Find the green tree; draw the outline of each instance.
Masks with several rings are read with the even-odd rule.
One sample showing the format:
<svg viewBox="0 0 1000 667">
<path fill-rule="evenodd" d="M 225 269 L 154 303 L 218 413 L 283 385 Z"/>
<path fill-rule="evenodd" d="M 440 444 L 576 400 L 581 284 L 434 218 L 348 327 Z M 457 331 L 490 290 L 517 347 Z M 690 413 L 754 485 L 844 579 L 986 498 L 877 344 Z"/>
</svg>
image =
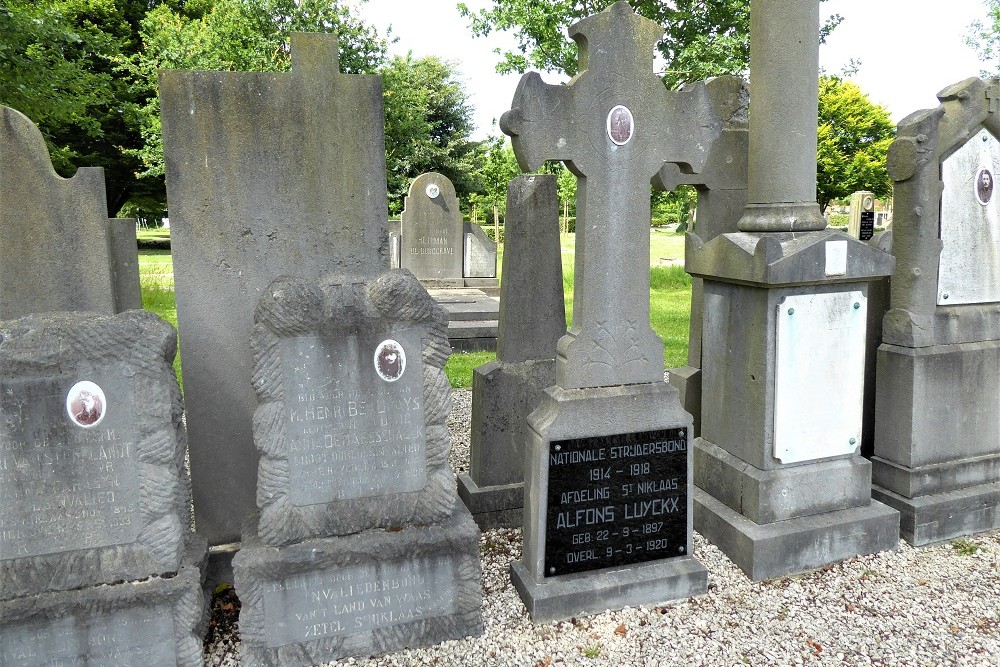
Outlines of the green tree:
<svg viewBox="0 0 1000 667">
<path fill-rule="evenodd" d="M 477 176 L 479 191 L 470 195 L 470 203 L 482 207 L 490 216 L 495 206 L 500 216 L 505 215 L 508 184 L 511 180 L 519 175 L 520 171 L 508 139 L 503 136 L 492 136 L 481 143 L 484 154 Z"/>
<path fill-rule="evenodd" d="M 895 128 L 886 109 L 874 103 L 854 84 L 834 76 L 821 76 L 819 84 L 819 115 L 817 171 L 817 201 L 823 211 L 831 200 L 844 197 L 857 190 L 869 190 L 879 197 L 891 195 L 892 187 L 886 168 L 886 154 L 895 134 Z"/>
<path fill-rule="evenodd" d="M 984 0 L 983 3 L 986 9 L 986 20 L 977 20 L 971 23 L 964 41 L 968 46 L 976 51 L 978 58 L 986 65 L 980 74 L 983 78 L 997 76 L 1000 72 L 1000 0 Z"/>
<path fill-rule="evenodd" d="M 381 70 L 385 100 L 385 125 L 387 156 L 387 179 L 390 213 L 395 214 L 402 210 L 404 198 L 413 179 L 425 172 L 436 171 L 451 179 L 459 199 L 467 201 L 470 194 L 480 189 L 475 176 L 484 154 L 480 144 L 470 139 L 473 129 L 473 110 L 468 101 L 468 96 L 458 79 L 454 64 L 433 56 L 415 59 L 411 55 L 395 57 Z"/>
<path fill-rule="evenodd" d="M 665 35 L 656 47 L 666 64 L 664 81 L 671 89 L 682 83 L 725 74 L 742 74 L 747 70 L 749 59 L 749 0 L 677 0 L 668 3 L 661 0 L 631 0 L 630 4 L 635 12 L 664 25 Z M 561 0 L 557 2 L 537 2 L 533 0 L 493 0 L 493 7 L 474 12 L 463 3 L 458 5 L 460 12 L 471 21 L 470 28 L 475 36 L 487 36 L 494 31 L 512 31 L 518 42 L 518 49 L 501 53 L 497 71 L 503 73 L 524 72 L 530 69 L 558 72 L 571 76 L 578 70 L 577 45 L 566 36 L 566 29 L 575 22 L 609 7 L 615 0 Z M 843 19 L 835 14 L 827 20 L 822 30 L 823 37 Z"/>
</svg>

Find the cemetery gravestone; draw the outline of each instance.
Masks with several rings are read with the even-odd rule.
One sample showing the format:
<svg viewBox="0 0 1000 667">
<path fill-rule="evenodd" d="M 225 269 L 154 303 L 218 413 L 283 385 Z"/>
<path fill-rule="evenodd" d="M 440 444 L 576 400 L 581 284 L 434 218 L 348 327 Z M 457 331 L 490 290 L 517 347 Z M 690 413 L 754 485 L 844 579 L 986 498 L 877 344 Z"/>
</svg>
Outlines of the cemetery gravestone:
<svg viewBox="0 0 1000 667">
<path fill-rule="evenodd" d="M 472 417 L 469 474 L 459 474 L 459 493 L 481 528 L 522 525 L 524 455 L 529 435 L 527 420 L 529 413 L 540 403 L 543 390 L 555 384 L 556 343 L 566 331 L 558 216 L 558 199 L 555 176 L 520 176 L 509 183 L 505 223 L 504 279 L 502 283 L 496 360 L 475 369 L 473 377 Z"/>
<path fill-rule="evenodd" d="M 696 222 L 693 231 L 705 243 L 721 234 L 735 231 L 747 201 L 747 134 L 749 91 L 746 81 L 738 77 L 725 76 L 712 79 L 706 84 L 712 104 L 712 110 L 723 127 L 720 135 L 712 142 L 705 166 L 699 174 L 685 174 L 674 164 L 664 165 L 654 181 L 663 190 L 672 191 L 682 184 L 693 185 L 698 191 Z M 669 369 L 668 381 L 678 390 L 683 408 L 693 416 L 693 438 L 700 434 L 701 399 L 703 280 L 696 277 L 692 279 L 691 310 L 687 366 Z"/>
<path fill-rule="evenodd" d="M 448 464 L 450 387 L 442 369 L 451 351 L 445 333 L 445 315 L 409 271 L 393 271 L 374 278 L 338 275 L 317 282 L 280 277 L 265 292 L 258 307 L 253 342 L 256 360 L 255 386 L 261 402 L 254 415 L 256 443 L 261 452 L 258 496 L 261 512 L 247 521 L 241 550 L 234 560 L 237 590 L 241 599 L 241 653 L 247 665 L 309 665 L 352 655 L 370 655 L 478 634 L 482 631 L 478 528 L 455 494 L 453 472 Z"/>
<path fill-rule="evenodd" d="M 557 344 L 556 385 L 546 390 L 542 403 L 529 417 L 531 432 L 525 462 L 524 559 L 512 564 L 512 580 L 534 621 L 545 621 L 622 606 L 666 601 L 704 592 L 708 573 L 691 555 L 691 515 L 690 416 L 681 409 L 675 390 L 663 381 L 662 343 L 649 324 L 649 183 L 665 162 L 678 162 L 697 171 L 705 160 L 704 147 L 721 130 L 706 111 L 710 106 L 703 83 L 677 92 L 667 91 L 652 69 L 652 49 L 663 33 L 660 25 L 635 15 L 624 1 L 577 23 L 568 32 L 580 47 L 581 71 L 570 85 L 547 86 L 535 72 L 522 77 L 511 107 L 501 119 L 501 129 L 510 136 L 522 171 L 535 170 L 547 159 L 563 159 L 578 176 L 579 194 L 573 328 Z"/>
<path fill-rule="evenodd" d="M 0 324 L 0 536 L 0 656 L 10 665 L 119 664 L 151 659 L 151 664 L 201 665 L 205 604 L 201 588 L 206 542 L 190 533 L 190 489 L 184 469 L 185 442 L 180 393 L 171 365 L 177 347 L 173 327 L 148 312 L 136 310 L 121 314 L 63 313 L 33 315 Z"/>
<path fill-rule="evenodd" d="M 0 319 L 10 320 L 32 313 L 60 311 L 89 311 L 109 314 L 142 307 L 140 290 L 134 220 L 108 219 L 103 168 L 80 168 L 72 179 L 63 179 L 55 173 L 41 132 L 28 118 L 11 108 L 0 106 Z"/>
<path fill-rule="evenodd" d="M 432 172 L 418 176 L 412 183 L 404 202 L 401 227 L 402 241 L 401 268 L 410 270 L 417 278 L 435 286 L 463 286 L 464 227 L 454 187 L 450 180 L 440 174 Z"/>
<path fill-rule="evenodd" d="M 863 241 L 867 241 L 873 238 L 875 226 L 875 195 L 871 192 L 859 191 L 851 194 L 849 225 L 848 233 L 853 237 Z"/>
<path fill-rule="evenodd" d="M 871 465 L 859 455 L 868 284 L 892 273 L 892 258 L 840 232 L 827 231 L 815 199 L 815 172 L 819 1 L 753 0 L 751 7 L 751 67 L 753 75 L 749 123 L 748 203 L 736 233 L 721 234 L 707 244 L 689 234 L 685 269 L 704 280 L 702 399 L 701 436 L 695 441 L 695 526 L 754 580 L 817 568 L 846 557 L 894 548 L 898 542 L 898 513 L 870 498 Z"/>
<path fill-rule="evenodd" d="M 895 207 L 892 243 L 899 269 L 891 281 L 889 309 L 885 316 L 877 363 L 872 496 L 901 511 L 902 537 L 917 546 L 1000 527 L 1000 330 L 1000 206 L 993 184 L 1000 158 L 1000 81 L 971 78 L 940 91 L 938 108 L 916 112 L 902 120 L 888 156 L 889 172 L 894 181 Z"/>
<path fill-rule="evenodd" d="M 295 34 L 291 43 L 292 71 L 287 73 L 160 72 L 160 93 L 180 337 L 183 345 L 191 467 L 198 530 L 214 545 L 239 541 L 241 520 L 255 507 L 257 457 L 253 442 L 253 365 L 249 342 L 257 300 L 273 279 L 285 273 L 315 278 L 331 270 L 373 276 L 388 265 L 387 209 L 381 84 L 376 76 L 340 75 L 336 36 L 321 34 Z M 361 224 L 378 218 L 379 225 Z"/>
</svg>

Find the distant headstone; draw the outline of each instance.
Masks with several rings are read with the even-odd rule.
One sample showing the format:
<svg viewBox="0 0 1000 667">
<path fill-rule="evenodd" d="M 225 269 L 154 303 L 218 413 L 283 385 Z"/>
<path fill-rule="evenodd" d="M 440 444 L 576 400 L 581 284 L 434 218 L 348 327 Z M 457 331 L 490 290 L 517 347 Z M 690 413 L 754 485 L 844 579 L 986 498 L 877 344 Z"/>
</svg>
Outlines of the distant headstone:
<svg viewBox="0 0 1000 667">
<path fill-rule="evenodd" d="M 254 313 L 262 291 L 279 275 L 292 274 L 314 279 L 331 270 L 372 277 L 389 265 L 381 84 L 378 77 L 339 74 L 337 37 L 323 34 L 295 34 L 291 46 L 292 69 L 290 73 L 160 72 L 160 93 L 180 337 L 183 345 L 192 478 L 198 530 L 213 544 L 239 541 L 241 520 L 253 509 L 258 458 L 253 443 L 253 356 L 248 348 Z"/>
<path fill-rule="evenodd" d="M 87 311 L 108 314 L 142 307 L 134 220 L 108 219 L 103 168 L 80 168 L 72 179 L 63 179 L 55 173 L 41 132 L 28 118 L 11 108 L 0 106 L 0 319 L 9 320 L 33 313 L 61 311 Z"/>
<path fill-rule="evenodd" d="M 479 224 L 466 222 L 464 226 L 464 251 L 463 278 L 496 278 L 497 244 L 487 236 Z"/>
<path fill-rule="evenodd" d="M 916 546 L 1000 528 L 1000 367 L 1000 198 L 994 188 L 996 165 L 1000 164 L 1000 80 L 971 78 L 941 90 L 937 109 L 917 111 L 903 119 L 888 154 L 888 169 L 894 183 L 895 213 L 892 228 L 892 248 L 901 271 L 892 278 L 877 362 L 872 496 L 900 511 L 902 536 Z"/>
<path fill-rule="evenodd" d="M 401 268 L 410 270 L 418 279 L 444 285 L 449 281 L 463 281 L 464 228 L 454 186 L 448 178 L 440 174 L 432 172 L 419 175 L 412 183 L 404 202 L 401 227 L 402 241 Z"/>
<path fill-rule="evenodd" d="M 893 258 L 841 232 L 827 230 L 815 199 L 819 1 L 754 0 L 752 7 L 748 182 L 747 205 L 734 233 L 723 233 L 704 243 L 692 234 L 686 249 L 686 270 L 704 281 L 701 435 L 695 442 L 694 526 L 755 580 L 804 571 L 853 556 L 895 548 L 898 543 L 898 512 L 870 499 L 871 464 L 860 456 L 868 287 L 893 272 Z M 795 39 L 773 39 L 776 34 L 794 35 Z"/>
<path fill-rule="evenodd" d="M 691 555 L 691 418 L 680 406 L 676 390 L 663 381 L 663 346 L 649 322 L 649 181 L 668 162 L 678 162 L 696 171 L 704 165 L 706 145 L 720 132 L 704 84 L 669 92 L 653 71 L 653 48 L 663 34 L 660 25 L 635 15 L 626 2 L 617 2 L 605 11 L 576 23 L 568 32 L 579 45 L 581 70 L 569 85 L 547 85 L 533 72 L 521 78 L 510 110 L 500 119 L 523 171 L 535 170 L 547 159 L 562 159 L 586 182 L 578 212 L 573 326 L 557 345 L 556 381 L 529 419 L 531 434 L 525 462 L 524 551 L 522 560 L 512 564 L 512 580 L 534 621 L 545 621 L 625 606 L 661 602 L 705 592 L 708 572 Z M 646 532 L 634 532 L 634 519 L 648 518 Z"/>
<path fill-rule="evenodd" d="M 201 569 L 206 552 L 205 540 L 190 533 L 190 488 L 184 466 L 186 446 L 180 393 L 171 365 L 177 347 L 174 328 L 147 311 L 135 310 L 123 314 L 61 313 L 35 315 L 0 323 L 0 601 L 0 664 L 127 664 L 128 659 L 150 658 L 153 664 L 201 665 L 201 634 L 205 605 L 201 589 Z"/>
<path fill-rule="evenodd" d="M 859 191 L 851 194 L 848 233 L 853 237 L 863 241 L 868 241 L 874 236 L 875 222 L 875 194 L 867 191 Z"/>
<path fill-rule="evenodd" d="M 694 229 L 688 231 L 698 237 L 694 242 L 707 242 L 724 233 L 735 232 L 747 201 L 747 161 L 749 88 L 740 77 L 724 76 L 709 80 L 707 86 L 712 108 L 723 129 L 711 144 L 705 166 L 698 174 L 684 174 L 675 163 L 664 165 L 654 181 L 661 189 L 670 191 L 683 184 L 692 185 L 698 190 L 697 219 Z M 693 277 L 687 366 L 669 369 L 668 380 L 678 391 L 684 409 L 693 416 L 693 436 L 700 435 L 701 400 L 702 326 L 704 295 L 702 278 Z"/>
<path fill-rule="evenodd" d="M 478 528 L 454 492 L 454 474 L 448 463 L 450 387 L 442 369 L 450 353 L 443 312 L 408 271 L 394 271 L 375 277 L 336 275 L 317 282 L 283 277 L 275 280 L 260 299 L 254 332 L 255 384 L 260 401 L 254 417 L 256 442 L 261 454 L 257 491 L 261 514 L 248 520 L 234 570 L 241 602 L 241 655 L 248 664 L 310 665 L 352 655 L 371 655 L 479 634 L 482 630 Z"/>
<path fill-rule="evenodd" d="M 459 475 L 459 493 L 481 527 L 520 526 L 522 521 L 525 450 L 529 439 L 528 415 L 540 403 L 545 389 L 555 383 L 556 344 L 566 331 L 558 214 L 559 210 L 555 176 L 520 176 L 509 184 L 505 223 L 506 237 L 496 360 L 474 369 L 469 473 Z"/>
</svg>

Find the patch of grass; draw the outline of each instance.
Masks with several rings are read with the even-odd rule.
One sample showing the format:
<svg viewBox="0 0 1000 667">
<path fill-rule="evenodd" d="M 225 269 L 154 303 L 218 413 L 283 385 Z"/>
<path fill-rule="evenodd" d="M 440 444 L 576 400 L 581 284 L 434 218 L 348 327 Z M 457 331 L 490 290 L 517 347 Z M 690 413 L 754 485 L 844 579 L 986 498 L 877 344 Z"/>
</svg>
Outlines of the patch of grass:
<svg viewBox="0 0 1000 667">
<path fill-rule="evenodd" d="M 162 227 L 143 227 L 138 229 L 136 235 L 138 240 L 149 240 L 170 239 L 170 229 Z"/>
<path fill-rule="evenodd" d="M 600 656 L 602 649 L 601 644 L 594 644 L 596 645 L 588 646 L 583 648 L 582 652 L 585 657 L 592 658 L 596 658 Z"/>
<path fill-rule="evenodd" d="M 960 556 L 970 556 L 978 552 L 981 548 L 975 542 L 965 539 L 961 539 L 951 542 L 951 545 Z"/>
<path fill-rule="evenodd" d="M 454 352 L 449 358 L 444 370 L 453 388 L 461 388 L 472 387 L 473 370 L 477 367 L 494 360 L 497 356 L 494 352 Z"/>
<path fill-rule="evenodd" d="M 142 296 L 143 308 L 156 314 L 177 328 L 177 319 L 172 266 L 169 251 L 142 251 L 139 256 L 140 281 Z M 181 374 L 181 355 L 179 350 L 173 362 L 174 371 L 183 390 L 183 384 Z"/>
</svg>

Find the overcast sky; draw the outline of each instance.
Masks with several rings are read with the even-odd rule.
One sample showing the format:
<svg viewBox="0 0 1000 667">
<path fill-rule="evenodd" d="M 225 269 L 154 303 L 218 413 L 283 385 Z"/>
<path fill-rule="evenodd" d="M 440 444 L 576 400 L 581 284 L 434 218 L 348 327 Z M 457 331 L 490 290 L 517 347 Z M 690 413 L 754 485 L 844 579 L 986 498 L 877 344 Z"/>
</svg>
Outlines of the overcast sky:
<svg viewBox="0 0 1000 667">
<path fill-rule="evenodd" d="M 852 57 L 862 62 L 854 80 L 874 101 L 888 108 L 895 123 L 915 110 L 937 106 L 936 93 L 949 84 L 977 75 L 983 67 L 963 41 L 971 22 L 986 15 L 984 0 L 829 0 L 820 5 L 823 17 L 839 12 L 845 19 L 820 49 L 820 65 L 829 73 L 839 73 Z M 391 52 L 405 55 L 410 50 L 415 57 L 434 55 L 456 62 L 475 111 L 475 140 L 500 132 L 493 122 L 509 107 L 519 75 L 499 76 L 494 71 L 499 58 L 492 50 L 513 48 L 514 38 L 503 34 L 474 39 L 468 29 L 468 20 L 460 17 L 454 0 L 370 0 L 361 6 L 361 17 L 384 33 L 389 24 L 399 41 L 391 47 Z M 471 8 L 491 6 L 489 0 L 465 0 Z M 550 75 L 542 75 L 550 82 L 558 81 Z"/>
</svg>

